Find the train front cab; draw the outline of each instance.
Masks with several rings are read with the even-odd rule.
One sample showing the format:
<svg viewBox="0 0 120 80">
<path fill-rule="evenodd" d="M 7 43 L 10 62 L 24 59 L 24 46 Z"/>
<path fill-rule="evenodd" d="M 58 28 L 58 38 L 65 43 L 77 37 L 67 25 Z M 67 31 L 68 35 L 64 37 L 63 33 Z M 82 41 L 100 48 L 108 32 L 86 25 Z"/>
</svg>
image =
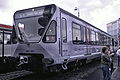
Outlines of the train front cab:
<svg viewBox="0 0 120 80">
<path fill-rule="evenodd" d="M 23 65 L 27 65 L 22 67 L 24 67 L 31 68 L 38 69 L 42 68 L 39 66 L 42 66 L 45 70 L 45 67 L 54 66 L 52 65 L 60 64 L 60 59 L 57 59 L 61 56 L 60 51 L 61 51 L 60 49 L 61 45 L 60 40 L 61 42 L 59 27 L 60 26 L 59 23 L 60 21 L 58 16 L 58 12 L 56 10 L 57 7 L 54 5 L 47 5 L 49 6 L 45 6 L 28 9 L 24 10 L 18 11 L 14 14 L 14 30 L 12 42 L 13 42 L 13 47 L 16 46 L 14 49 L 14 53 L 13 53 L 15 57 L 19 57 L 20 59 L 20 64 L 19 62 L 18 67 Z M 40 13 L 38 12 L 41 11 Z M 29 14 L 30 13 L 32 14 Z M 25 14 L 27 15 L 24 15 Z"/>
</svg>

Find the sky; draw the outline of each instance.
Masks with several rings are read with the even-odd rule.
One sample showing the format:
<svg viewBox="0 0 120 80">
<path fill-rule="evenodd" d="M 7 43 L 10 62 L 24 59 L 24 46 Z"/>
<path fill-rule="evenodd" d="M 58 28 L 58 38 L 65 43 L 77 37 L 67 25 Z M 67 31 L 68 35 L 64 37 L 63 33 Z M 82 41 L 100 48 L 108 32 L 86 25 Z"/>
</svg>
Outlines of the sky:
<svg viewBox="0 0 120 80">
<path fill-rule="evenodd" d="M 0 24 L 2 24 L 11 25 L 12 27 L 13 21 L 13 15 L 15 12 L 15 11 L 28 8 L 40 6 L 50 4 L 55 4 L 60 7 L 69 12 L 77 16 L 77 11 L 74 10 L 76 6 L 77 8 L 78 6 L 80 14 L 80 18 L 99 28 L 103 30 L 103 31 L 107 31 L 106 24 L 118 19 L 119 17 L 120 19 L 120 1 L 118 0 L 0 0 Z"/>
</svg>

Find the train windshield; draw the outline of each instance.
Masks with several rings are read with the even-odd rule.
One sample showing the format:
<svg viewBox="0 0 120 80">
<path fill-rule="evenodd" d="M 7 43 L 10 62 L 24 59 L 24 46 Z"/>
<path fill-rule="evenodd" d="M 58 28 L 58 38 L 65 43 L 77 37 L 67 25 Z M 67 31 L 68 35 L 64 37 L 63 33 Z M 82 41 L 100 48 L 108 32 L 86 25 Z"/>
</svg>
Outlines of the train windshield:
<svg viewBox="0 0 120 80">
<path fill-rule="evenodd" d="M 49 6 L 45 6 L 34 8 L 28 9 L 16 12 L 14 16 L 15 22 L 15 26 L 17 27 L 16 30 L 19 38 L 23 41 L 33 42 L 37 42 L 41 40 L 40 39 L 44 32 L 47 26 L 50 21 L 51 18 L 55 11 L 55 6 L 53 5 L 47 5 Z"/>
</svg>

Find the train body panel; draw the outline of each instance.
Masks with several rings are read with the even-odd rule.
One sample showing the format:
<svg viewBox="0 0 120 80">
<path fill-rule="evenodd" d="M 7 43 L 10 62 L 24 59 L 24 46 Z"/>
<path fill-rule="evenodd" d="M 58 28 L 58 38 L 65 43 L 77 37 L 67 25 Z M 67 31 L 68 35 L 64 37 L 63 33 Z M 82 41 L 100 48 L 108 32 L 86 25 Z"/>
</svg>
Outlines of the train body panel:
<svg viewBox="0 0 120 80">
<path fill-rule="evenodd" d="M 8 44 L 4 46 L 4 56 L 13 56 L 13 54 L 11 52 L 11 45 L 8 45 Z M 2 44 L 0 44 L 0 57 L 2 57 L 2 50 L 3 52 L 2 48 Z"/>
</svg>

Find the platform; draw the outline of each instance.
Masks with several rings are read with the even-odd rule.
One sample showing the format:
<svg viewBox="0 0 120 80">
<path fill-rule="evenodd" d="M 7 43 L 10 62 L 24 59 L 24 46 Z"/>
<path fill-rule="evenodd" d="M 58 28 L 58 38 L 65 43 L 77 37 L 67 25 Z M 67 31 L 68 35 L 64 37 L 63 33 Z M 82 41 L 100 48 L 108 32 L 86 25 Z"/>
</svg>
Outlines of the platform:
<svg viewBox="0 0 120 80">
<path fill-rule="evenodd" d="M 111 77 L 111 80 L 120 80 L 120 67 L 117 67 L 113 73 Z"/>
</svg>

